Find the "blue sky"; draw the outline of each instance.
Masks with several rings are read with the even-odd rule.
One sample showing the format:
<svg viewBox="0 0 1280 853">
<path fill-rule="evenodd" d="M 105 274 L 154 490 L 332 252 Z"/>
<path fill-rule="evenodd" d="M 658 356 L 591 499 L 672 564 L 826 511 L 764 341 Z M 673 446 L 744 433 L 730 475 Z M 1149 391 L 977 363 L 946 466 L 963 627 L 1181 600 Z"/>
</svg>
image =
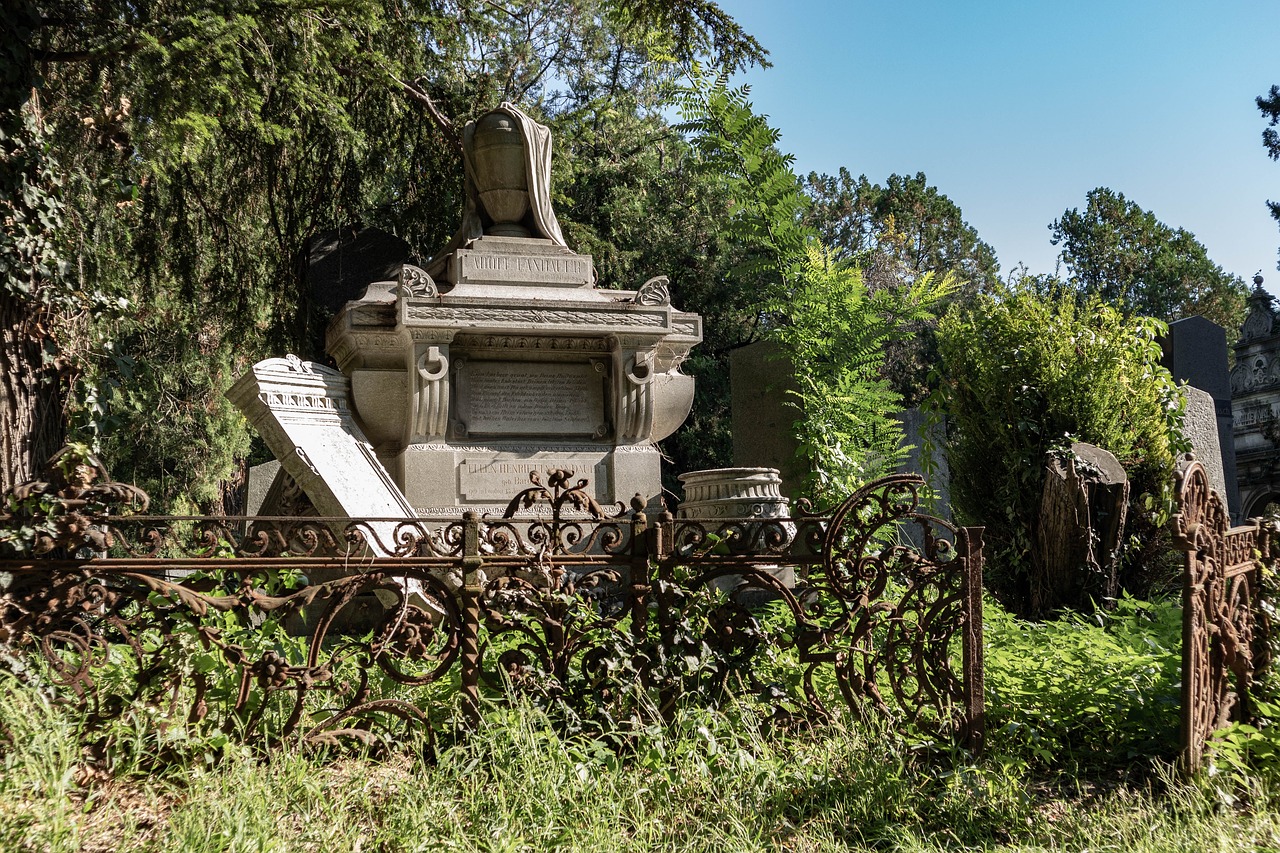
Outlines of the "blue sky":
<svg viewBox="0 0 1280 853">
<path fill-rule="evenodd" d="M 967 220 L 996 251 L 1004 273 L 1021 261 L 1033 272 L 1052 272 L 1058 250 L 1050 245 L 1048 225 L 1068 208 L 1083 206 L 1089 189 L 1108 185 L 1170 225 L 1194 232 L 1215 262 L 1247 279 L 1261 268 L 1269 291 L 1280 294 L 1280 272 L 1275 271 L 1280 231 L 1266 210 L 1266 199 L 1280 200 L 1280 163 L 1269 161 L 1259 139 L 1265 124 L 1253 101 L 1280 80 L 1280 3 L 1275 0 L 1060 2 L 993 2 L 789 0 L 721 0 L 721 6 L 770 50 L 773 68 L 750 71 L 737 80 L 751 85 L 753 103 L 782 134 L 781 148 L 795 155 L 797 172 L 835 172 L 842 165 L 879 183 L 892 173 L 926 172 L 929 181 L 961 207 Z"/>
</svg>

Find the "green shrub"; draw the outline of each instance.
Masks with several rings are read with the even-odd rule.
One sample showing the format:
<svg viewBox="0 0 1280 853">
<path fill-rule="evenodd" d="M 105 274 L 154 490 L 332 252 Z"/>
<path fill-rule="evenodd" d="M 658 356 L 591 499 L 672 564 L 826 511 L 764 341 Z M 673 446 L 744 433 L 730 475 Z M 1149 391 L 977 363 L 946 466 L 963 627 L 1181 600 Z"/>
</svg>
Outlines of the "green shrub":
<svg viewBox="0 0 1280 853">
<path fill-rule="evenodd" d="M 952 276 L 937 277 L 927 273 L 896 288 L 870 289 L 859 267 L 835 261 L 827 251 L 812 243 L 796 268 L 792 293 L 772 307 L 780 322 L 768 335 L 780 344 L 792 363 L 798 388 L 793 403 L 801 415 L 795 424 L 800 451 L 810 475 L 804 492 L 824 503 L 837 502 L 868 482 L 893 471 L 906 455 L 901 423 L 896 416 L 903 402 L 884 374 L 886 345 L 911 325 L 933 319 L 933 309 L 956 289 Z"/>
<path fill-rule="evenodd" d="M 935 419 L 945 414 L 949 425 L 947 453 L 954 511 L 962 523 L 986 526 L 987 585 L 1009 606 L 1028 614 L 1030 558 L 1042 494 L 1046 452 L 1077 439 L 1113 452 L 1130 476 L 1131 504 L 1127 528 L 1129 549 L 1121 579 L 1128 589 L 1161 555 L 1161 529 L 1172 506 L 1172 474 L 1177 454 L 1187 447 L 1180 430 L 1184 401 L 1169 372 L 1159 365 L 1159 337 L 1166 325 L 1150 318 L 1127 317 L 1093 297 L 1079 307 L 1072 299 L 1040 295 L 1027 285 L 1018 285 L 946 315 L 938 327 L 943 380 L 928 405 Z"/>
</svg>

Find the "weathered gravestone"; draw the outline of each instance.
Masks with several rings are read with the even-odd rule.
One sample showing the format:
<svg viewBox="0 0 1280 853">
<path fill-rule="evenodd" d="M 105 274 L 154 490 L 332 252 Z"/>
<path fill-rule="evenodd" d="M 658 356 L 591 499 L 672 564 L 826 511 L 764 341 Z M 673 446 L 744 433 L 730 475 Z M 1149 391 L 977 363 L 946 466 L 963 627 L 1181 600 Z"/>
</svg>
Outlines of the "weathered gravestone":
<svg viewBox="0 0 1280 853">
<path fill-rule="evenodd" d="M 779 346 L 771 341 L 759 341 L 731 351 L 730 359 L 731 426 L 734 466 L 744 468 L 757 466 L 779 471 L 781 493 L 794 498 L 801 495 L 806 472 L 798 455 L 799 445 L 793 424 L 802 416 L 797 406 L 799 401 L 792 365 Z"/>
<path fill-rule="evenodd" d="M 1030 606 L 1036 614 L 1046 614 L 1061 608 L 1080 610 L 1114 597 L 1118 591 L 1118 553 L 1128 506 L 1129 486 L 1126 473 L 1113 453 L 1086 443 L 1073 443 L 1067 453 L 1051 453 L 1046 460 L 1044 487 L 1032 561 L 1034 571 Z"/>
<path fill-rule="evenodd" d="M 1187 399 L 1184 419 L 1183 434 L 1191 443 L 1193 456 L 1204 465 L 1210 486 L 1228 503 L 1227 496 L 1230 492 L 1222 455 L 1217 451 L 1220 446 L 1220 419 L 1216 402 L 1208 392 L 1188 384 L 1184 389 Z"/>
<path fill-rule="evenodd" d="M 1170 323 L 1168 334 L 1161 340 L 1162 362 L 1176 380 L 1206 393 L 1212 402 L 1215 431 L 1210 435 L 1203 395 L 1192 395 L 1189 399 L 1187 436 L 1192 440 L 1193 452 L 1198 460 L 1210 467 L 1211 483 L 1222 495 L 1233 518 L 1239 519 L 1240 507 L 1233 428 L 1231 375 L 1228 370 L 1228 355 L 1225 332 L 1221 327 L 1204 317 L 1197 315 Z"/>
</svg>

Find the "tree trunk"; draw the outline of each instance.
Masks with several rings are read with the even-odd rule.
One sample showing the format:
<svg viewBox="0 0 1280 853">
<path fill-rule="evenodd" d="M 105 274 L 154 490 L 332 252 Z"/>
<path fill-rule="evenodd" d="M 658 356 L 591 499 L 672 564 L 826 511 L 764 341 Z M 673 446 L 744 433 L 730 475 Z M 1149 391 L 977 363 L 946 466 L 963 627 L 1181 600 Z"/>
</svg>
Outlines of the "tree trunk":
<svg viewBox="0 0 1280 853">
<path fill-rule="evenodd" d="M 36 478 L 46 462 L 61 447 L 65 435 L 60 381 L 56 371 L 45 363 L 41 335 L 41 312 L 0 290 L 0 495 L 5 494 L 16 485 Z"/>
</svg>

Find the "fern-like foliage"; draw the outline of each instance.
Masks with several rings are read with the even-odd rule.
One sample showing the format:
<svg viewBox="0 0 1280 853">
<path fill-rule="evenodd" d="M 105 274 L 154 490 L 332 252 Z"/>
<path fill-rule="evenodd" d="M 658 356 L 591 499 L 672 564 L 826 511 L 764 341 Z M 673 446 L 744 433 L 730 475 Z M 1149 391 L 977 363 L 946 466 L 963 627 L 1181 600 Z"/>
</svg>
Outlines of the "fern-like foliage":
<svg viewBox="0 0 1280 853">
<path fill-rule="evenodd" d="M 765 336 L 776 340 L 793 365 L 796 381 L 793 404 L 800 414 L 794 426 L 809 475 L 804 492 L 824 503 L 841 497 L 899 464 L 906 453 L 899 414 L 903 401 L 884 376 L 886 346 L 934 316 L 934 309 L 956 289 L 953 277 L 927 274 L 870 286 L 859 265 L 837 262 L 804 217 L 810 202 L 793 168 L 793 157 L 778 151 L 779 133 L 751 108 L 748 87 L 730 88 L 724 75 L 709 77 L 694 68 L 691 85 L 679 93 L 676 101 L 702 168 L 726 181 L 733 204 L 727 224 L 733 237 L 749 249 L 748 259 L 734 274 L 759 280 L 758 323 Z"/>
<path fill-rule="evenodd" d="M 746 261 L 734 271 L 737 276 L 761 279 L 765 290 L 761 304 L 786 294 L 795 264 L 804 256 L 805 246 L 817 240 L 817 233 L 802 220 L 810 202 L 801 182 L 793 170 L 794 157 L 778 150 L 779 132 L 768 124 L 767 117 L 756 114 L 749 100 L 749 86 L 729 88 L 727 75 L 708 76 L 695 64 L 691 73 L 691 84 L 676 93 L 676 104 L 683 121 L 678 128 L 689 136 L 703 170 L 721 177 L 730 187 L 733 204 L 727 225 L 731 237 L 751 250 Z"/>
<path fill-rule="evenodd" d="M 791 359 L 799 390 L 795 406 L 803 415 L 796 423 L 797 434 L 810 471 L 806 492 L 823 502 L 838 499 L 871 480 L 895 470 L 907 453 L 900 420 L 895 416 L 902 408 L 902 400 L 883 373 L 886 347 L 913 324 L 932 319 L 934 308 L 956 290 L 954 278 L 926 273 L 896 289 L 869 289 L 860 267 L 835 261 L 828 250 L 816 244 L 809 244 L 796 271 L 793 289 L 786 299 L 771 307 L 788 321 L 769 331 Z"/>
</svg>

